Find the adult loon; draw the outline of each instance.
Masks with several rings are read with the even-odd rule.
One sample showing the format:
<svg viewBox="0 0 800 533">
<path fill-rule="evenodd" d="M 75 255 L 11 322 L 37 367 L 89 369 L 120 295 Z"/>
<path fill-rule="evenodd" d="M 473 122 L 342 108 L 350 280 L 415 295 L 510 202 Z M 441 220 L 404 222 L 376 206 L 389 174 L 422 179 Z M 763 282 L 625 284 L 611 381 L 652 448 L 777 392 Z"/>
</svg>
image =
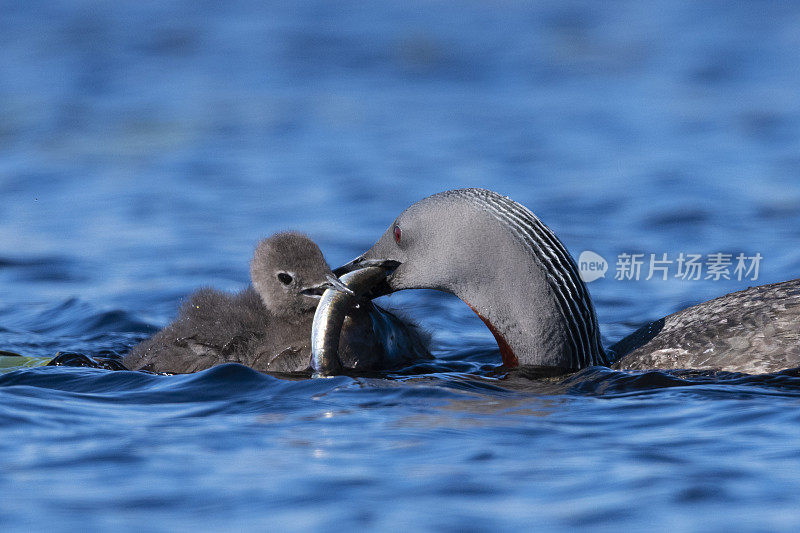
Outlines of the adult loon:
<svg viewBox="0 0 800 533">
<path fill-rule="evenodd" d="M 491 190 L 468 188 L 437 193 L 414 204 L 401 213 L 369 251 L 334 271 L 339 276 L 368 267 L 383 267 L 387 276 L 370 292 L 372 297 L 400 290 L 416 288 L 436 289 L 455 294 L 472 308 L 495 335 L 505 367 L 534 366 L 569 372 L 593 365 L 609 365 L 621 369 L 696 369 L 754 373 L 767 373 L 800 366 L 800 279 L 752 288 L 702 303 L 648 324 L 604 351 L 594 307 L 572 257 L 554 233 L 526 207 Z"/>
</svg>

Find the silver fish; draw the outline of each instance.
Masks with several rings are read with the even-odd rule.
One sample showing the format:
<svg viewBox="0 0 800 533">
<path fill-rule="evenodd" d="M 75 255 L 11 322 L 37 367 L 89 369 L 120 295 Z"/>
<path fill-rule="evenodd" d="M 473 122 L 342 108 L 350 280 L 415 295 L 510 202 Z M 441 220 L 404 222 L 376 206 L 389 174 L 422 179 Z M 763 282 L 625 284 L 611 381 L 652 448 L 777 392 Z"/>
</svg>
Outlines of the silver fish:
<svg viewBox="0 0 800 533">
<path fill-rule="evenodd" d="M 385 279 L 386 271 L 379 267 L 367 267 L 343 275 L 340 280 L 351 292 L 338 288 L 329 289 L 324 292 L 316 309 L 312 327 L 312 366 L 315 377 L 326 377 L 341 373 L 343 369 L 342 358 L 353 368 L 371 370 L 395 368 L 419 359 L 430 359 L 426 336 L 412 323 L 405 322 L 393 314 L 380 308 L 361 296 Z M 340 342 L 343 326 L 347 331 L 348 338 L 343 349 L 345 353 L 339 356 Z M 351 329 L 344 323 L 350 312 L 355 312 L 359 318 L 355 327 L 353 322 L 349 322 Z M 370 318 L 364 323 L 367 314 Z"/>
</svg>

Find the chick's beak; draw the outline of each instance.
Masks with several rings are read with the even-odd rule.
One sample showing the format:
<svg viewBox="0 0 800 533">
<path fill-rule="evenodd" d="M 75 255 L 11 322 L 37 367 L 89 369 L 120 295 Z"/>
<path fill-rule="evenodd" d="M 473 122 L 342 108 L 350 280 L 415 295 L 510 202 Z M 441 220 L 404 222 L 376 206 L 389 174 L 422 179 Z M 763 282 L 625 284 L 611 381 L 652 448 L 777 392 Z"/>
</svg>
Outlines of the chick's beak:
<svg viewBox="0 0 800 533">
<path fill-rule="evenodd" d="M 305 288 L 300 291 L 302 294 L 314 297 L 321 297 L 324 292 L 330 288 L 349 295 L 354 296 L 354 292 L 337 278 L 331 274 L 327 274 L 325 282 L 309 287 Z"/>
</svg>

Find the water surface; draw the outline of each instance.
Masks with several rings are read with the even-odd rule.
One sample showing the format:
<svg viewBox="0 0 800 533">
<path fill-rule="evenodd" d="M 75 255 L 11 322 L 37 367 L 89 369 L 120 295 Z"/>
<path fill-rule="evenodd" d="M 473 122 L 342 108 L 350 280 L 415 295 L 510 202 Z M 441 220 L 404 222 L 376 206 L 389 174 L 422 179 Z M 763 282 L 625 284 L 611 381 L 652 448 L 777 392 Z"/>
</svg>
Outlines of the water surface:
<svg viewBox="0 0 800 533">
<path fill-rule="evenodd" d="M 58 1 L 4 5 L 0 28 L 0 348 L 26 357 L 0 356 L 0 524 L 4 530 L 336 529 L 351 527 L 471 530 L 524 528 L 622 530 L 796 530 L 800 523 L 800 377 L 794 372 L 764 377 L 695 373 L 628 374 L 595 367 L 558 381 L 494 372 L 500 356 L 490 333 L 460 300 L 430 291 L 409 291 L 384 299 L 405 310 L 432 332 L 436 362 L 403 374 L 311 380 L 268 376 L 234 364 L 183 377 L 39 366 L 61 350 L 96 356 L 117 356 L 173 319 L 180 300 L 201 285 L 236 291 L 247 285 L 249 257 L 258 238 L 292 227 L 315 238 L 333 267 L 367 249 L 404 207 L 429 194 L 455 187 L 480 186 L 500 191 L 531 208 L 559 235 L 574 256 L 591 249 L 611 262 L 608 276 L 589 285 L 607 344 L 645 323 L 694 303 L 751 285 L 797 278 L 800 266 L 800 109 L 799 8 L 790 4 L 656 2 L 603 5 L 591 2 L 337 3 L 192 2 L 121 4 Z M 619 253 L 761 253 L 759 280 L 615 281 L 612 270 Z"/>
</svg>

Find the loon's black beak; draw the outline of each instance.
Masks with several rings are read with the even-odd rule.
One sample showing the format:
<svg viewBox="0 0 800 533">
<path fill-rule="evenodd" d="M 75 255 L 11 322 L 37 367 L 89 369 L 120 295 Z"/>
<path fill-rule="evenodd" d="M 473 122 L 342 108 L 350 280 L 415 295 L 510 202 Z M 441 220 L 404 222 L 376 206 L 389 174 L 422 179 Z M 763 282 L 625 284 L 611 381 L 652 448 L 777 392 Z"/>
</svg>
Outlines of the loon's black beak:
<svg viewBox="0 0 800 533">
<path fill-rule="evenodd" d="M 325 290 L 333 289 L 355 297 L 355 293 L 335 276 L 329 274 L 325 276 L 327 281 L 320 284 L 310 287 L 305 288 L 300 291 L 302 294 L 310 296 L 321 297 Z"/>
<path fill-rule="evenodd" d="M 388 276 L 401 264 L 399 261 L 388 259 L 369 259 L 362 255 L 343 265 L 333 270 L 334 274 L 339 277 L 347 273 L 369 267 L 379 267 L 384 269 Z"/>
<path fill-rule="evenodd" d="M 362 296 L 369 299 L 372 299 L 392 293 L 394 291 L 389 282 L 389 278 L 396 268 L 402 264 L 399 261 L 387 259 L 369 259 L 362 255 L 343 265 L 333 270 L 335 276 L 341 276 L 350 272 L 371 267 L 378 267 L 384 270 L 386 274 L 386 278 L 375 286 Z"/>
</svg>

